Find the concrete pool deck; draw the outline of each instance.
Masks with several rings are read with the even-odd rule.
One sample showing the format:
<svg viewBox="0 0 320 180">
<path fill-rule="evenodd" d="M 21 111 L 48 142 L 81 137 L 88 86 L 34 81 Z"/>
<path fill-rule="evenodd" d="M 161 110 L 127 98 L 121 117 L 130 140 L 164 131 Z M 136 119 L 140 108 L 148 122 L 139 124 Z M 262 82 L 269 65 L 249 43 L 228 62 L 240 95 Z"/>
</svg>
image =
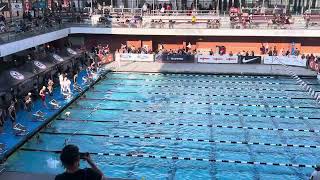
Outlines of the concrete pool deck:
<svg viewBox="0 0 320 180">
<path fill-rule="evenodd" d="M 245 75 L 271 75 L 290 76 L 289 72 L 287 72 L 284 66 L 280 65 L 274 65 L 252 64 L 210 64 L 188 63 L 169 63 L 147 62 L 125 62 L 121 61 L 121 67 L 114 68 L 114 71 L 121 72 L 136 72 L 159 73 L 191 73 L 214 74 L 222 74 Z M 295 67 L 291 66 L 288 68 L 299 76 L 307 76 L 316 77 L 316 72 L 306 68 L 300 67 Z M 112 63 L 116 66 L 116 62 Z"/>
</svg>

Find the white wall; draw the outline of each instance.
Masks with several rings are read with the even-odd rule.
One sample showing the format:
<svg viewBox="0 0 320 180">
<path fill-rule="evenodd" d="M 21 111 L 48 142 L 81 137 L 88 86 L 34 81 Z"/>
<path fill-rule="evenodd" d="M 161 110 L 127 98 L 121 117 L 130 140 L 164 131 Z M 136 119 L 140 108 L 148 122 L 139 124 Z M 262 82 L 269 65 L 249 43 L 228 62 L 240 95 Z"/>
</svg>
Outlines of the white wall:
<svg viewBox="0 0 320 180">
<path fill-rule="evenodd" d="M 17 41 L 4 44 L 0 46 L 0 57 L 6 56 L 23 50 L 33 47 L 43 44 L 59 39 L 63 38 L 68 36 L 69 32 L 69 28 L 65 28 L 67 29 L 64 29 L 48 33 L 32 37 Z"/>
</svg>

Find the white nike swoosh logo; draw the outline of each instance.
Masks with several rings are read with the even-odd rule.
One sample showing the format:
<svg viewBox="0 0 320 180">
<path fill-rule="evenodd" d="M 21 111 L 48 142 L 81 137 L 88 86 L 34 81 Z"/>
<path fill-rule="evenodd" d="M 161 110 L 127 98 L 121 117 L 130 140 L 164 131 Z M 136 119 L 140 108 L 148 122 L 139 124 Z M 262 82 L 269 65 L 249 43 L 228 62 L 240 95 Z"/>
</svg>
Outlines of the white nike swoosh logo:
<svg viewBox="0 0 320 180">
<path fill-rule="evenodd" d="M 243 59 L 243 61 L 244 63 L 253 61 L 259 58 L 257 57 L 255 58 L 245 60 L 247 59 Z"/>
<path fill-rule="evenodd" d="M 1 7 L 0 10 L 1 11 L 7 6 L 5 5 Z"/>
</svg>

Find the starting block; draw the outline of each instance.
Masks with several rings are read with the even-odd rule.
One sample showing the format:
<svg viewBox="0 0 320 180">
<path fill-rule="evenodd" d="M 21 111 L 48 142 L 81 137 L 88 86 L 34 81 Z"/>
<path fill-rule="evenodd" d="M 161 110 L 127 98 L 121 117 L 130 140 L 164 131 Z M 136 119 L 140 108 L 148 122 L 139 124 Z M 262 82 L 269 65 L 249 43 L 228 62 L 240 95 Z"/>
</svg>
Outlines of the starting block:
<svg viewBox="0 0 320 180">
<path fill-rule="evenodd" d="M 72 96 L 72 94 L 71 93 L 67 93 L 63 92 L 62 94 L 65 100 L 66 99 L 70 99 Z"/>
<path fill-rule="evenodd" d="M 18 136 L 21 136 L 26 135 L 27 131 L 26 127 L 18 123 L 13 127 L 13 130 L 16 132 L 14 133 Z"/>
<path fill-rule="evenodd" d="M 80 93 L 83 91 L 81 87 L 78 85 L 74 84 L 73 86 L 75 91 L 76 90 L 79 94 Z"/>
<path fill-rule="evenodd" d="M 6 144 L 0 143 L 0 152 L 4 151 L 5 145 Z"/>
<path fill-rule="evenodd" d="M 61 107 L 58 102 L 54 99 L 52 99 L 49 103 L 52 107 L 54 109 L 59 109 Z"/>
<path fill-rule="evenodd" d="M 35 113 L 33 115 L 34 120 L 44 120 L 44 116 L 45 114 L 41 111 L 40 110 Z"/>
</svg>

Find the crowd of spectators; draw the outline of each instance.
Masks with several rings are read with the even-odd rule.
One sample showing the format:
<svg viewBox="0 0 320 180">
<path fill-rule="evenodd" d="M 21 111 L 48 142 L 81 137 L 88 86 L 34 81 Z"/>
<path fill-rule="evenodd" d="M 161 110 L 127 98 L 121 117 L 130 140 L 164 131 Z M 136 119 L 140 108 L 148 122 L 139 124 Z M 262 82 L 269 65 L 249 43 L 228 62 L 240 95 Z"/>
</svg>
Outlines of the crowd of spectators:
<svg viewBox="0 0 320 180">
<path fill-rule="evenodd" d="M 130 46 L 125 44 L 121 44 L 121 48 L 116 50 L 117 53 L 128 53 L 143 54 L 151 54 L 153 53 L 151 49 L 146 46 L 140 47 L 136 47 L 133 45 Z"/>
<path fill-rule="evenodd" d="M 262 55 L 266 55 L 264 54 L 271 56 L 287 56 L 291 55 L 298 56 L 302 55 L 300 54 L 300 50 L 297 48 L 287 49 L 281 48 L 279 51 L 276 46 L 272 47 L 271 46 L 270 48 L 268 43 L 262 43 L 260 49 L 261 56 Z"/>
</svg>

